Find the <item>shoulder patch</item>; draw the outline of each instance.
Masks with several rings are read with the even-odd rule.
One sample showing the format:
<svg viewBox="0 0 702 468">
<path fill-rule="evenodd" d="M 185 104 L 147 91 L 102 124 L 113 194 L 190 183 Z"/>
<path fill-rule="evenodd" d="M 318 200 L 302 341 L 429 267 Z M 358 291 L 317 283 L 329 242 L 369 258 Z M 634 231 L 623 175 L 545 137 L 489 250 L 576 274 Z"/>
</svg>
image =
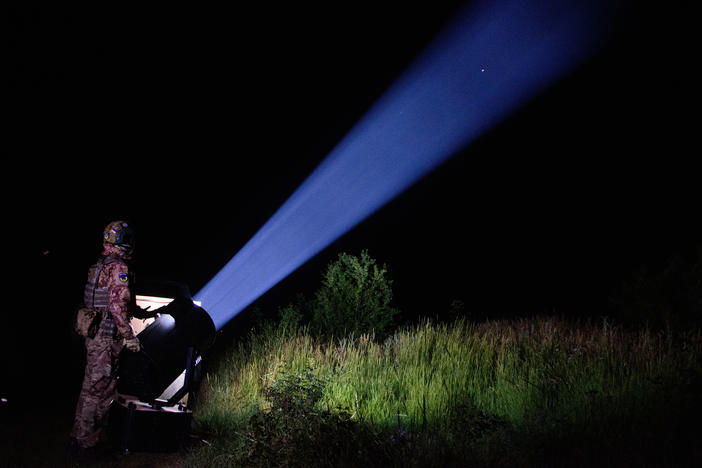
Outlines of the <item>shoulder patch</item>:
<svg viewBox="0 0 702 468">
<path fill-rule="evenodd" d="M 119 280 L 124 283 L 128 282 L 128 274 L 126 273 L 120 273 L 119 276 Z"/>
</svg>

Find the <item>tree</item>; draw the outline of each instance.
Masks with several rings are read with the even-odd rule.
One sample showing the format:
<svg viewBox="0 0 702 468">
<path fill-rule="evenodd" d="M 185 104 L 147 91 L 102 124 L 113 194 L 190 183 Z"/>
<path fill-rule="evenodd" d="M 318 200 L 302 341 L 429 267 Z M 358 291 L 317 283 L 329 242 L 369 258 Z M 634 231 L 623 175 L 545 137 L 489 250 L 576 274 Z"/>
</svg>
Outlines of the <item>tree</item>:
<svg viewBox="0 0 702 468">
<path fill-rule="evenodd" d="M 397 312 L 390 304 L 392 297 L 392 280 L 388 279 L 386 266 L 379 267 L 365 249 L 359 257 L 343 253 L 339 255 L 338 259 L 330 264 L 324 274 L 321 288 L 316 292 L 313 321 L 312 326 L 323 335 L 340 337 L 353 333 L 355 337 L 365 333 L 372 333 L 381 338 L 389 329 Z"/>
</svg>

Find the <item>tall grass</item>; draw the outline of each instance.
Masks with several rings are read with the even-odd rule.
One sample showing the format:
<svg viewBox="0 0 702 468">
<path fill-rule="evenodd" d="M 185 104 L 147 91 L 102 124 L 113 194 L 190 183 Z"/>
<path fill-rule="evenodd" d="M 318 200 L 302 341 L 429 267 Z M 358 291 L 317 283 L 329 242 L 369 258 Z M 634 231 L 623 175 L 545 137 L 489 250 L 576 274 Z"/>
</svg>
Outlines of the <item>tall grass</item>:
<svg viewBox="0 0 702 468">
<path fill-rule="evenodd" d="M 678 337 L 646 331 L 627 331 L 608 325 L 566 321 L 552 317 L 472 323 L 461 319 L 451 324 L 438 324 L 427 321 L 398 331 L 380 344 L 369 335 L 322 341 L 304 330 L 266 330 L 231 348 L 205 377 L 196 414 L 195 428 L 215 439 L 215 445 L 191 458 L 193 465 L 229 453 L 221 459 L 243 464 L 247 424 L 253 415 L 268 409 L 264 391 L 284 373 L 310 372 L 325 383 L 319 409 L 338 414 L 373 433 L 378 444 L 388 443 L 381 451 L 392 460 L 398 449 L 396 434 L 401 433 L 405 442 L 401 449 L 404 458 L 394 458 L 398 464 L 453 463 L 471 456 L 471 464 L 512 465 L 523 463 L 581 464 L 642 460 L 672 464 L 699 456 L 692 435 L 678 428 L 698 416 L 702 350 L 702 334 L 697 332 Z"/>
</svg>

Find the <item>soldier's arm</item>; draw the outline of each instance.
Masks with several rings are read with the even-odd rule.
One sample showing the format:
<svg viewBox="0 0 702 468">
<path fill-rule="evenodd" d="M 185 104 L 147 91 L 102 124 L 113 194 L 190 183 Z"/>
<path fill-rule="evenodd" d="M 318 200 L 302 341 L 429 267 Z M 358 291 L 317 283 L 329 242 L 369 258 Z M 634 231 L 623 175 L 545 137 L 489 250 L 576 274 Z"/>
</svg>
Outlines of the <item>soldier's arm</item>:
<svg viewBox="0 0 702 468">
<path fill-rule="evenodd" d="M 127 265 L 118 262 L 108 265 L 112 267 L 110 273 L 110 292 L 109 309 L 120 335 L 125 339 L 131 339 L 135 337 L 134 331 L 129 323 L 129 309 L 131 298 L 130 288 L 129 284 L 131 279 L 129 273 Z"/>
</svg>

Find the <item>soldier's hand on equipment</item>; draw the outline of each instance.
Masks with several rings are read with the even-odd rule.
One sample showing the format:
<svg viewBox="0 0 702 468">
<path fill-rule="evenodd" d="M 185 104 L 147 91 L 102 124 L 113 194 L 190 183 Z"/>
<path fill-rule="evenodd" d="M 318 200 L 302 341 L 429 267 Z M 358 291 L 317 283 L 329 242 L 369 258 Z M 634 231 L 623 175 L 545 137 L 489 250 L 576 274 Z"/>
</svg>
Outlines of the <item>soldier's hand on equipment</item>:
<svg viewBox="0 0 702 468">
<path fill-rule="evenodd" d="M 149 306 L 148 305 L 145 309 L 137 305 L 134 310 L 133 315 L 135 318 L 142 319 L 146 319 L 153 318 L 155 315 L 155 311 L 151 311 Z"/>
<path fill-rule="evenodd" d="M 127 349 L 132 352 L 139 352 L 141 348 L 141 346 L 139 340 L 135 337 L 130 339 L 125 339 L 124 344 Z"/>
</svg>

